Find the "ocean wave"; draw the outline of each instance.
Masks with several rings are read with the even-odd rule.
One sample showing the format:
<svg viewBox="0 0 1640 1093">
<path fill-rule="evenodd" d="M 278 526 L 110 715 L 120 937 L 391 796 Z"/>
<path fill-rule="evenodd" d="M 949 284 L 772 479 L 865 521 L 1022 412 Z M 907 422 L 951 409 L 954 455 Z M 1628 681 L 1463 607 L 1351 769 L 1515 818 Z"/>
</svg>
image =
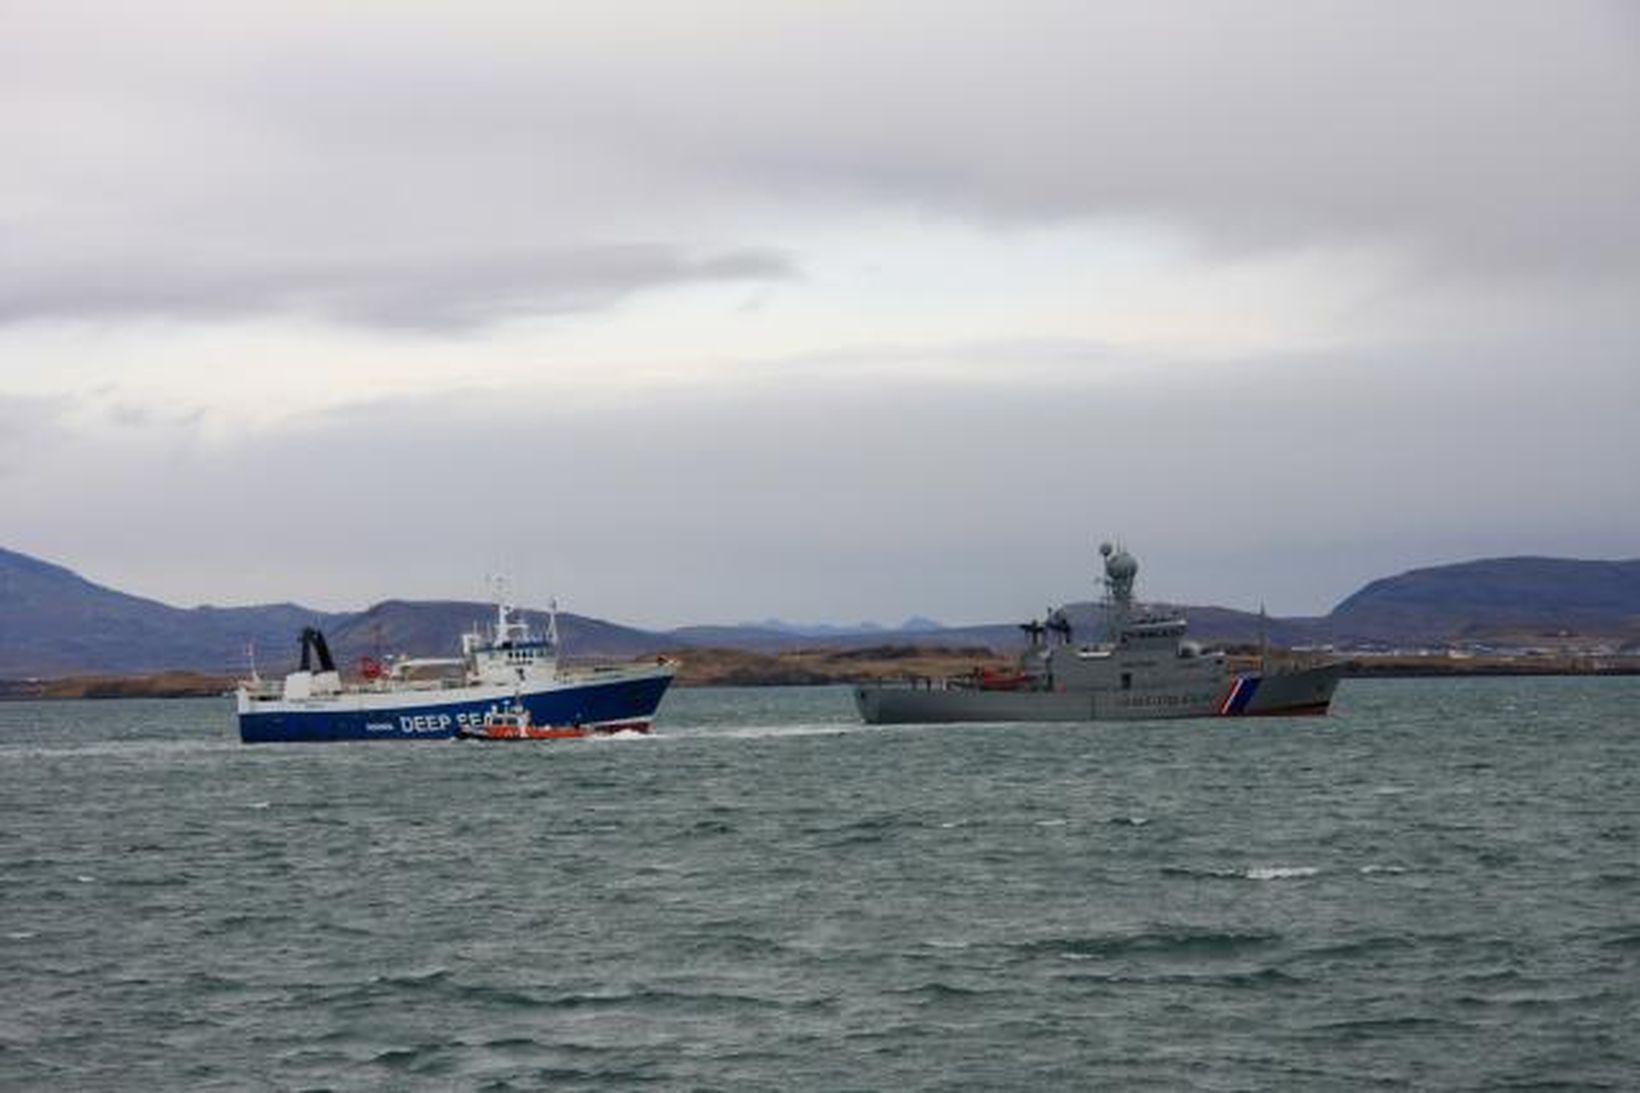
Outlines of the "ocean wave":
<svg viewBox="0 0 1640 1093">
<path fill-rule="evenodd" d="M 1277 967 L 1264 967 L 1246 971 L 1229 972 L 1214 977 L 1210 980 L 1230 987 L 1250 989 L 1263 989 L 1275 987 L 1300 985 L 1310 981 L 1303 977 Z"/>
<path fill-rule="evenodd" d="M 1623 950 L 1640 949 L 1640 929 L 1617 932 L 1613 937 L 1605 939 L 1600 943 L 1602 947 L 1612 949 Z"/>
<path fill-rule="evenodd" d="M 1302 866 L 1258 866 L 1247 869 L 1244 874 L 1247 879 L 1260 881 L 1290 879 L 1303 879 L 1318 875 L 1321 871 L 1318 867 Z"/>
<path fill-rule="evenodd" d="M 889 812 L 864 816 L 851 822 L 815 829 L 813 833 L 821 837 L 824 845 L 832 848 L 880 843 L 893 836 L 898 831 L 912 824 L 903 817 Z"/>
<path fill-rule="evenodd" d="M 703 729 L 697 728 L 684 733 L 669 734 L 669 739 L 775 739 L 841 735 L 883 731 L 877 727 L 845 723 L 821 723 L 817 724 L 763 725 L 746 725 Z"/>
<path fill-rule="evenodd" d="M 424 989 L 440 986 L 450 980 L 452 972 L 442 967 L 437 967 L 426 971 L 407 972 L 375 977 L 369 981 L 373 985 L 395 988 Z"/>
<path fill-rule="evenodd" d="M 1178 965 L 1165 965 L 1166 970 L 1145 966 L 1116 970 L 1094 967 L 1068 970 L 1056 977 L 1065 981 L 1096 984 L 1103 986 L 1146 986 L 1175 985 L 1194 989 L 1206 987 L 1252 990 L 1281 989 L 1302 986 L 1313 981 L 1307 977 L 1273 966 L 1228 970 L 1179 970 Z M 1075 959 L 1090 962 L 1093 958 L 1084 956 Z"/>
<path fill-rule="evenodd" d="M 198 879 L 188 872 L 175 872 L 177 873 L 122 876 L 110 880 L 112 887 L 137 889 L 187 887 Z"/>
<path fill-rule="evenodd" d="M 660 1008 L 669 1010 L 675 1008 L 690 1013 L 729 1010 L 742 1011 L 748 1008 L 769 1009 L 785 1009 L 785 1004 L 777 1000 L 739 992 L 674 990 L 659 988 L 636 988 L 622 991 L 573 992 L 543 999 L 538 1004 L 546 1008 L 568 1010 L 622 1010 Z"/>
<path fill-rule="evenodd" d="M 449 1061 L 449 1049 L 452 1045 L 440 1042 L 421 1044 L 406 1048 L 391 1048 L 380 1051 L 370 1060 L 373 1064 L 391 1069 L 425 1073 L 430 1069 L 438 1069 L 428 1065 Z"/>
<path fill-rule="evenodd" d="M 1380 956 L 1387 952 L 1404 951 L 1416 947 L 1415 939 L 1402 935 L 1376 935 L 1355 939 L 1343 940 L 1305 948 L 1295 955 L 1294 960 L 1341 960 L 1350 961 L 1371 956 Z"/>
<path fill-rule="evenodd" d="M 1436 1018 L 1412 1015 L 1399 1015 L 1383 1017 L 1355 1018 L 1319 1022 L 1308 1027 L 1304 1032 L 1348 1039 L 1375 1039 L 1387 1033 L 1394 1033 L 1420 1031 L 1434 1027 L 1453 1026 L 1455 1022 Z"/>
<path fill-rule="evenodd" d="M 404 1000 L 404 995 L 426 995 L 454 1001 L 479 1001 L 491 1004 L 507 1001 L 508 988 L 476 986 L 459 981 L 449 969 L 441 967 L 422 972 L 407 972 L 377 975 L 364 979 L 306 983 L 291 989 L 307 1005 L 317 1005 L 343 1012 L 354 1009 L 367 1009 Z M 540 1004 L 540 1000 L 530 995 L 510 1000 L 513 1005 L 531 1006 Z"/>
<path fill-rule="evenodd" d="M 541 1041 L 529 1036 L 521 1035 L 510 1035 L 479 1041 L 475 1046 L 488 1050 L 504 1053 L 517 1051 L 528 1052 L 540 1049 L 543 1045 Z"/>
<path fill-rule="evenodd" d="M 452 985 L 450 992 L 454 1000 L 465 1005 L 474 1004 L 502 1009 L 532 1009 L 543 1004 L 541 997 L 532 991 L 521 988 L 482 984 L 458 983 Z"/>
<path fill-rule="evenodd" d="M 1240 881 L 1244 880 L 1261 881 L 1303 879 L 1318 875 L 1323 871 L 1317 866 L 1258 866 L 1207 868 L 1172 866 L 1164 866 L 1159 870 L 1163 875 L 1206 879 Z"/>
<path fill-rule="evenodd" d="M 1161 928 L 1138 933 L 1045 938 L 1019 943 L 1014 949 L 1027 956 L 1051 956 L 1067 959 L 1094 959 L 1141 955 L 1186 956 L 1229 956 L 1267 948 L 1281 943 L 1281 935 L 1272 933 Z"/>
<path fill-rule="evenodd" d="M 926 1004 L 934 1004 L 951 1001 L 980 998 L 1002 992 L 994 989 L 970 987 L 937 980 L 911 986 L 890 989 L 887 993 L 894 996 L 908 997 Z"/>
<path fill-rule="evenodd" d="M 782 956 L 790 951 L 786 944 L 767 937 L 739 932 L 737 922 L 703 923 L 698 934 L 678 943 L 677 950 L 693 956 L 702 956 L 764 959 Z"/>
<path fill-rule="evenodd" d="M 238 752 L 243 746 L 239 741 L 225 739 L 148 739 L 129 740 L 99 740 L 67 745 L 55 744 L 0 746 L 0 762 L 70 759 L 79 762 L 92 758 L 121 758 L 142 760 L 148 758 L 168 759 L 179 753 Z"/>
<path fill-rule="evenodd" d="M 276 930 L 289 921 L 288 916 L 279 910 L 264 910 L 247 909 L 221 914 L 211 918 L 200 927 L 203 936 L 214 936 L 227 933 L 254 933 L 259 929 L 265 927 Z"/>
<path fill-rule="evenodd" d="M 1540 986 L 1531 990 L 1523 989 L 1490 994 L 1466 994 L 1458 996 L 1455 1001 L 1464 1006 L 1521 1011 L 1544 1011 L 1559 1012 L 1571 1005 L 1597 1005 L 1604 1002 L 1622 1002 L 1621 998 L 1614 992 L 1605 990 L 1582 991 L 1573 989 L 1552 990 Z"/>
</svg>

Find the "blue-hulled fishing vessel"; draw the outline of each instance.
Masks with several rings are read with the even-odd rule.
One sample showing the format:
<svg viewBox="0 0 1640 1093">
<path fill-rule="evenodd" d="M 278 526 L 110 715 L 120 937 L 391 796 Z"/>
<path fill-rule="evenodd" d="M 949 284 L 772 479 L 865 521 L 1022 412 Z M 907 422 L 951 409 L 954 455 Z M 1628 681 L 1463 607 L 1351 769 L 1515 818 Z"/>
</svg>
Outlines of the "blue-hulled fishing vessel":
<svg viewBox="0 0 1640 1093">
<path fill-rule="evenodd" d="M 236 689 L 240 737 L 246 743 L 451 738 L 477 733 L 496 720 L 497 711 L 523 712 L 531 726 L 580 732 L 541 733 L 541 738 L 649 730 L 655 711 L 675 673 L 675 664 L 662 658 L 647 664 L 566 667 L 560 660 L 555 612 L 550 614 L 546 633 L 536 634 L 508 603 L 498 597 L 495 622 L 486 633 L 477 629 L 462 635 L 460 658 L 398 658 L 382 663 L 363 661 L 357 682 L 344 682 L 321 632 L 312 628 L 302 630 L 300 666 L 281 681 L 263 681 L 255 672 Z"/>
</svg>

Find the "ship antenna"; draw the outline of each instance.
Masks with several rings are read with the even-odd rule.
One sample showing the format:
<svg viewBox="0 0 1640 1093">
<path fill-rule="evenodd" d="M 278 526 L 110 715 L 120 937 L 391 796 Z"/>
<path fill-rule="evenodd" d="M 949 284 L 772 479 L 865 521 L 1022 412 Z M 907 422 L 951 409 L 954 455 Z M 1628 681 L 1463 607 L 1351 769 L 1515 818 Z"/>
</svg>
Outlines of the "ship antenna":
<svg viewBox="0 0 1640 1093">
<path fill-rule="evenodd" d="M 546 636 L 548 644 L 556 656 L 559 643 L 558 616 L 558 606 L 555 596 L 549 600 L 548 611 L 548 624 Z"/>
</svg>

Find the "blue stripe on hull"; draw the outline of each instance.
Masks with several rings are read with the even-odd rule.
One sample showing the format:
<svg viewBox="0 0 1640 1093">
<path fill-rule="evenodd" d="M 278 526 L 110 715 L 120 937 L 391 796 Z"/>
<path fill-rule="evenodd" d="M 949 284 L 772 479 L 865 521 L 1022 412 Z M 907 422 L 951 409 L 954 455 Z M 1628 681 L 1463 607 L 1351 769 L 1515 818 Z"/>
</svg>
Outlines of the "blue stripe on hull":
<svg viewBox="0 0 1640 1093">
<path fill-rule="evenodd" d="M 1231 716 L 1244 714 L 1262 680 L 1260 676 L 1247 676 L 1241 678 L 1237 685 L 1237 689 L 1230 703 L 1226 713 Z"/>
<path fill-rule="evenodd" d="M 453 737 L 460 729 L 480 726 L 486 712 L 499 704 L 492 698 L 370 710 L 335 709 L 245 713 L 238 715 L 241 738 L 245 743 L 385 739 L 437 739 Z M 520 703 L 528 708 L 534 725 L 563 726 L 646 720 L 652 717 L 672 677 L 664 675 L 567 687 L 520 696 Z"/>
</svg>

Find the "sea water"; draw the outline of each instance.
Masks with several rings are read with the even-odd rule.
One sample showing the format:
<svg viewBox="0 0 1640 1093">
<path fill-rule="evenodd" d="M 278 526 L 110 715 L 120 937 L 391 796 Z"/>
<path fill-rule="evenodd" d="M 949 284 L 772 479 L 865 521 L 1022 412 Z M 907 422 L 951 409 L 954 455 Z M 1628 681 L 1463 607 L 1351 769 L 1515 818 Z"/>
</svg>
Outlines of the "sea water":
<svg viewBox="0 0 1640 1093">
<path fill-rule="evenodd" d="M 1066 725 L 862 727 L 843 688 L 677 690 L 665 699 L 653 737 L 528 744 L 432 742 L 241 746 L 228 700 L 0 703 L 0 1088 L 922 1089 L 1515 1087 L 1636 1088 L 1640 1065 L 1640 679 L 1503 679 L 1467 681 L 1345 681 L 1329 718 Z"/>
</svg>

